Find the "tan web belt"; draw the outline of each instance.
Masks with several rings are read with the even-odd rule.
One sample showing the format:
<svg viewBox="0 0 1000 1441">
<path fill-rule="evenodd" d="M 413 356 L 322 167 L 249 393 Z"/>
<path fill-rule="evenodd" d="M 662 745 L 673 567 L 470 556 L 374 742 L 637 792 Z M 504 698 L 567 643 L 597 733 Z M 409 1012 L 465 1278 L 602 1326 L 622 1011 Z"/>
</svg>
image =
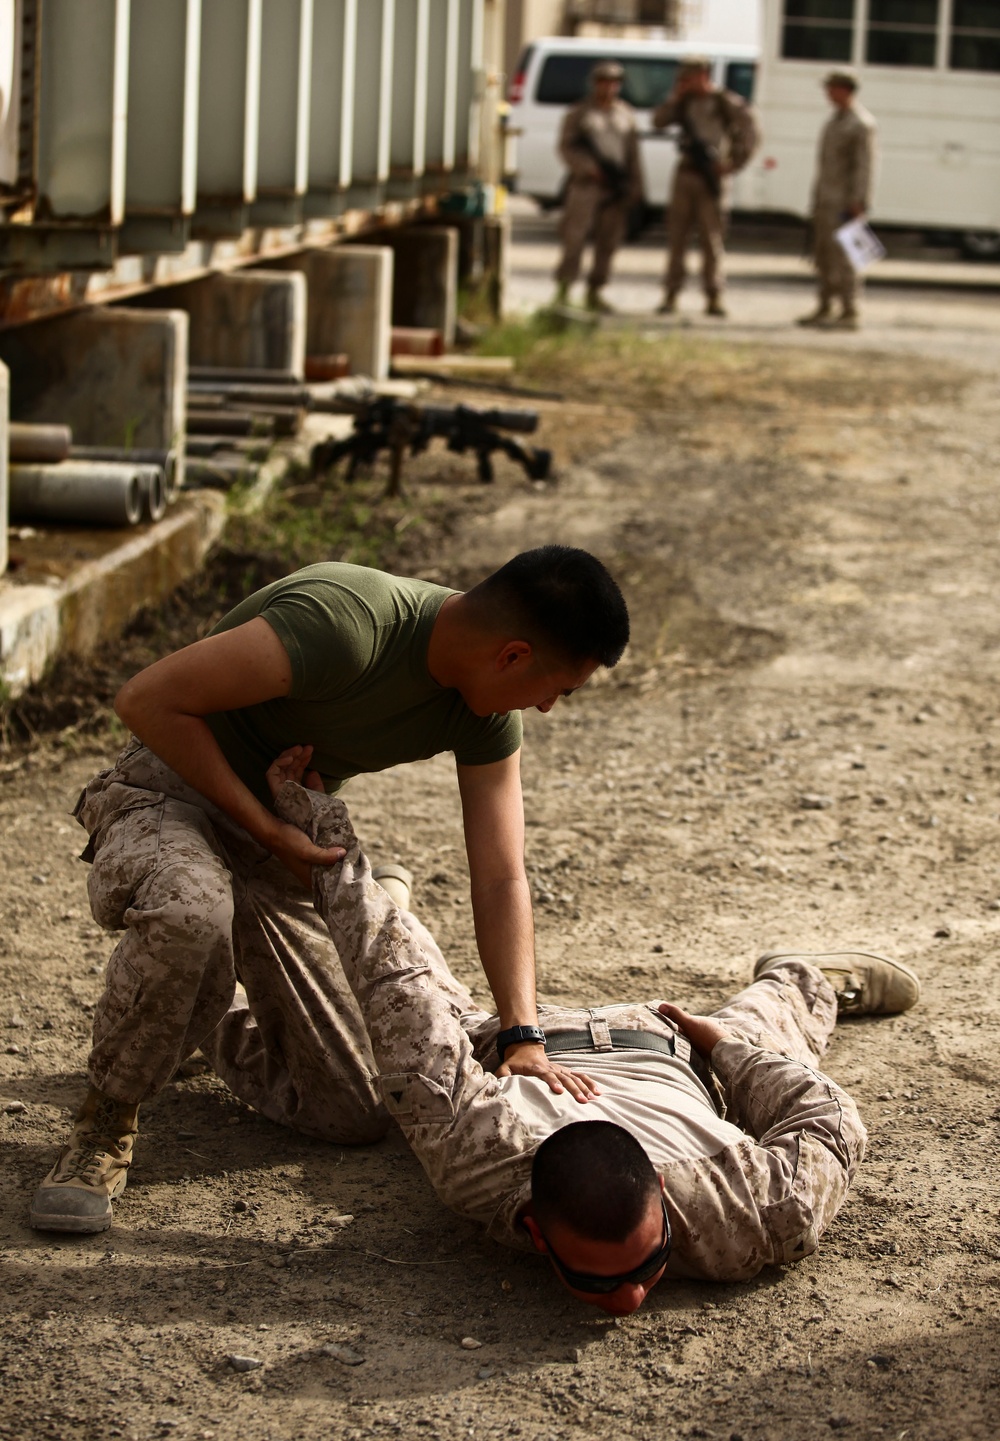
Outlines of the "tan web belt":
<svg viewBox="0 0 1000 1441">
<path fill-rule="evenodd" d="M 687 1038 L 681 1035 L 667 1035 L 631 1029 L 610 1029 L 605 1021 L 596 1018 L 589 1023 L 589 1029 L 557 1033 L 546 1037 L 545 1050 L 549 1055 L 567 1052 L 586 1052 L 604 1054 L 620 1050 L 647 1050 L 661 1053 L 686 1063 L 711 1093 L 712 1087 L 710 1070 L 703 1059 L 692 1048 Z"/>
</svg>

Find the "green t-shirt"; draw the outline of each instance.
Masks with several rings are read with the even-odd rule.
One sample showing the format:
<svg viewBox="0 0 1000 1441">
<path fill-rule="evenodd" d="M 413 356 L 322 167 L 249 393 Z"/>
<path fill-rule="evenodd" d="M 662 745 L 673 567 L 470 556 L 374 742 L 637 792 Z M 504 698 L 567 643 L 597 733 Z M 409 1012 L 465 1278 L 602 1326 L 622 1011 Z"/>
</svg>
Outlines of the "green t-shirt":
<svg viewBox="0 0 1000 1441">
<path fill-rule="evenodd" d="M 292 682 L 288 696 L 205 717 L 231 767 L 258 798 L 271 805 L 264 774 L 274 759 L 292 744 L 313 744 L 312 766 L 319 771 L 329 793 L 338 790 L 349 777 L 452 750 L 461 764 L 488 764 L 505 758 L 519 749 L 522 736 L 521 712 L 479 718 L 470 710 L 457 690 L 440 686 L 429 674 L 426 652 L 439 607 L 453 591 L 427 582 L 396 577 L 365 567 L 330 562 L 310 566 L 251 595 L 222 618 L 212 633 L 227 631 L 262 615 L 282 641 L 291 662 Z"/>
</svg>

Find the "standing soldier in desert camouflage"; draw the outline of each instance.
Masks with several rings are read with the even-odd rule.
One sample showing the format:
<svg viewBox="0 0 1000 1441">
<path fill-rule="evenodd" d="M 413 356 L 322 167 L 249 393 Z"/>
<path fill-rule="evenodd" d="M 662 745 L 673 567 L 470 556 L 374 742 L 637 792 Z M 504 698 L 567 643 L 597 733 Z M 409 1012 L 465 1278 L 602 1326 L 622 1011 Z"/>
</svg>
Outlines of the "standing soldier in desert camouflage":
<svg viewBox="0 0 1000 1441">
<path fill-rule="evenodd" d="M 557 285 L 556 304 L 564 304 L 580 270 L 584 250 L 589 238 L 593 244 L 593 258 L 587 286 L 587 305 L 590 310 L 607 312 L 610 308 L 600 294 L 608 280 L 613 256 L 625 239 L 629 212 L 642 196 L 642 183 L 635 118 L 632 108 L 618 98 L 624 70 L 615 62 L 600 62 L 592 71 L 590 96 L 567 113 L 560 136 L 559 153 L 569 171 L 561 229 L 563 252 L 556 274 Z"/>
<path fill-rule="evenodd" d="M 858 79 L 852 70 L 835 70 L 823 81 L 833 112 L 821 134 L 811 206 L 814 236 L 814 255 L 818 278 L 819 295 L 816 309 L 799 320 L 800 325 L 857 329 L 859 322 L 858 303 L 860 279 L 835 236 L 839 226 L 864 215 L 870 210 L 875 154 L 875 120 L 856 98 Z M 839 301 L 840 313 L 833 315 L 832 301 Z"/>
<path fill-rule="evenodd" d="M 673 179 L 668 210 L 668 252 L 664 300 L 657 313 L 672 314 L 685 278 L 685 258 L 689 234 L 697 226 L 702 253 L 702 284 L 706 300 L 706 314 L 724 318 L 724 237 L 728 207 L 727 178 L 743 169 L 759 144 L 759 131 L 754 114 L 738 94 L 717 88 L 712 82 L 710 61 L 691 57 L 681 64 L 673 91 L 652 114 L 653 128 L 679 127 L 679 159 Z"/>
</svg>

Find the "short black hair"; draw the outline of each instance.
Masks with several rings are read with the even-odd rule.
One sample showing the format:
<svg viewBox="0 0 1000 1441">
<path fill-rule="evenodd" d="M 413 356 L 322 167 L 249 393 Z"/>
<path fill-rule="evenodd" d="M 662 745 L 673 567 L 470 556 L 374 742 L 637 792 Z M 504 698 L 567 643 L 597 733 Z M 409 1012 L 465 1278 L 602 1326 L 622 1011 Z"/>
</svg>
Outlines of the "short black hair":
<svg viewBox="0 0 1000 1441">
<path fill-rule="evenodd" d="M 629 618 L 626 603 L 614 578 L 599 559 L 584 550 L 553 544 L 522 552 L 466 594 L 474 614 L 491 627 L 513 628 L 517 637 L 527 640 L 536 648 L 555 652 L 560 658 L 575 664 L 593 660 L 609 668 L 617 664 L 629 640 Z"/>
<path fill-rule="evenodd" d="M 658 1174 L 639 1142 L 621 1126 L 607 1121 L 579 1121 L 563 1127 L 545 1139 L 534 1156 L 531 1177 L 531 1194 L 534 1213 L 541 1231 L 556 1220 L 583 1238 L 604 1242 L 624 1242 L 642 1222 L 653 1200 L 659 1199 L 660 1189 Z"/>
</svg>

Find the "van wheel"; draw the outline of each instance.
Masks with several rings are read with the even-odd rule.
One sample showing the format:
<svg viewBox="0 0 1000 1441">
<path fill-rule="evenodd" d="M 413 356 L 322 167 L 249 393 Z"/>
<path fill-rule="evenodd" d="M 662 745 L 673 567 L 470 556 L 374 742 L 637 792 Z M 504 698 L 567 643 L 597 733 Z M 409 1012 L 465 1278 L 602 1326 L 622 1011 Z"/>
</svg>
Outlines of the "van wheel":
<svg viewBox="0 0 1000 1441">
<path fill-rule="evenodd" d="M 960 244 L 963 255 L 972 260 L 991 261 L 1000 259 L 1000 231 L 969 231 L 961 233 Z"/>
</svg>

